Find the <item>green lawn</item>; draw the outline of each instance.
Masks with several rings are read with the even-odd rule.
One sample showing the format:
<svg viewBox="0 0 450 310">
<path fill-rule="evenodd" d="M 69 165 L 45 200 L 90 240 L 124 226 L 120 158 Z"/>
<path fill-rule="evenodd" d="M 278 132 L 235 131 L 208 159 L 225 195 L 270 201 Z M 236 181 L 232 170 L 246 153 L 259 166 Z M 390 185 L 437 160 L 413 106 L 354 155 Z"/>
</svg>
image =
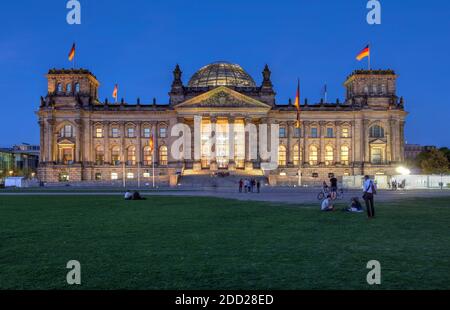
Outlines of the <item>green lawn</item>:
<svg viewBox="0 0 450 310">
<path fill-rule="evenodd" d="M 382 285 L 377 289 L 450 289 L 450 199 L 443 198 L 397 202 L 378 206 L 376 220 L 367 220 L 364 214 L 347 214 L 340 212 L 325 214 L 318 211 L 318 206 L 290 206 L 207 198 L 155 197 L 141 202 L 126 202 L 117 197 L 108 196 L 92 197 L 84 196 L 62 197 L 0 196 L 0 289 L 75 289 L 66 285 L 66 263 L 70 260 L 80 260 L 82 271 L 82 289 L 375 289 L 366 283 L 366 265 L 369 260 L 379 260 L 382 267 Z"/>
</svg>

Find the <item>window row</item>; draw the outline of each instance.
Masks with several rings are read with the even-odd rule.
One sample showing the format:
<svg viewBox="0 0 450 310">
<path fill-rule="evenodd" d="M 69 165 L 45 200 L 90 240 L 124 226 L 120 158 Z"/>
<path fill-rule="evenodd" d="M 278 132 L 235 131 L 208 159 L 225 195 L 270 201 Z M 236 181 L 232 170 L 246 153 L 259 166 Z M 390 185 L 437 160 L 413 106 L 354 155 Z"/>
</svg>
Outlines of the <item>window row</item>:
<svg viewBox="0 0 450 310">
<path fill-rule="evenodd" d="M 136 138 L 137 136 L 137 131 L 135 127 L 127 127 L 125 130 L 125 137 L 130 138 Z M 110 130 L 110 137 L 114 138 L 118 138 L 121 137 L 121 131 L 119 127 L 112 127 Z M 151 138 L 153 134 L 151 129 L 150 127 L 146 127 L 142 129 L 141 137 L 146 138 Z M 105 136 L 104 129 L 101 127 L 96 127 L 95 130 L 95 138 L 104 138 Z M 158 131 L 158 137 L 161 138 L 167 138 L 167 127 L 160 127 Z"/>
<path fill-rule="evenodd" d="M 309 147 L 309 155 L 306 161 L 311 165 L 317 165 L 319 162 L 319 148 L 313 145 Z M 336 161 L 335 154 L 335 149 L 331 146 L 325 146 L 325 165 L 333 165 Z M 350 164 L 350 148 L 347 146 L 342 146 L 340 149 L 340 163 L 346 165 Z M 287 149 L 284 145 L 280 145 L 278 153 L 278 166 L 287 166 Z M 301 162 L 303 162 L 303 149 L 299 150 L 298 144 L 293 147 L 293 165 L 296 166 Z"/>
<path fill-rule="evenodd" d="M 79 93 L 80 91 L 80 84 L 78 83 L 71 84 L 73 83 L 67 83 L 64 87 L 62 83 L 57 83 L 56 87 L 56 91 L 59 93 L 64 93 L 62 92 L 70 93 L 74 90 L 75 93 Z"/>
<path fill-rule="evenodd" d="M 124 159 L 127 165 L 137 165 L 137 149 L 135 146 L 131 146 L 126 149 L 125 154 L 122 154 L 121 150 L 119 146 L 115 146 L 110 149 L 111 165 L 119 165 L 122 163 L 122 159 Z M 150 146 L 143 147 L 142 160 L 143 165 L 148 166 L 153 165 L 153 152 Z M 158 153 L 159 159 L 157 163 L 160 165 L 168 165 L 168 150 L 167 146 L 160 146 Z M 103 165 L 105 162 L 105 150 L 103 146 L 100 146 L 95 149 L 95 161 L 96 165 Z"/>
<path fill-rule="evenodd" d="M 310 130 L 309 137 L 312 138 L 319 138 L 319 128 L 317 127 L 311 127 Z M 344 127 L 340 129 L 341 137 L 342 138 L 350 138 L 350 128 L 348 127 Z M 335 138 L 335 129 L 331 127 L 327 127 L 326 129 L 326 133 L 325 137 L 328 138 Z M 287 138 L 287 128 L 285 127 L 280 127 L 279 132 L 279 138 Z M 294 133 L 294 138 L 297 138 L 301 136 L 302 132 L 301 128 L 295 128 Z"/>
</svg>

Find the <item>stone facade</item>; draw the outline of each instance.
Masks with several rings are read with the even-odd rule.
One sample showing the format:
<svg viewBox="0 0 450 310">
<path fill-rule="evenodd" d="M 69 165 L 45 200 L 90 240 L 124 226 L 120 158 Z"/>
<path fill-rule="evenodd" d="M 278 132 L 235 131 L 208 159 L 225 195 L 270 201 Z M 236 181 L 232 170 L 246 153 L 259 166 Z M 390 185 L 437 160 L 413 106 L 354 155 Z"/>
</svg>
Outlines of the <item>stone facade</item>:
<svg viewBox="0 0 450 310">
<path fill-rule="evenodd" d="M 118 103 L 100 102 L 97 95 L 99 83 L 92 73 L 84 69 L 66 70 L 50 70 L 48 74 L 48 94 L 42 98 L 38 113 L 40 128 L 41 154 L 38 175 L 41 180 L 48 183 L 67 182 L 80 182 L 118 184 L 134 183 L 147 184 L 152 182 L 154 173 L 157 184 L 176 185 L 179 175 L 208 174 L 223 171 L 238 175 L 265 175 L 272 185 L 300 182 L 305 183 L 321 182 L 330 176 L 394 174 L 396 166 L 404 160 L 404 130 L 406 114 L 403 99 L 396 96 L 396 74 L 390 70 L 355 71 L 345 80 L 346 98 L 343 102 L 309 104 L 306 99 L 301 106 L 300 129 L 297 128 L 297 110 L 291 103 L 277 105 L 269 68 L 265 67 L 261 86 L 257 86 L 239 65 L 220 63 L 204 68 L 192 78 L 187 87 L 182 83 L 182 73 L 178 65 L 173 73 L 174 78 L 169 96 L 169 104 L 141 104 L 139 98 L 135 104 L 126 103 L 123 99 Z M 172 156 L 171 147 L 180 136 L 171 136 L 172 127 L 180 123 L 186 124 L 194 132 L 194 116 L 200 116 L 211 126 L 222 124 L 278 124 L 280 129 L 279 168 L 269 171 L 261 171 L 261 158 L 250 159 L 248 146 L 250 137 L 246 132 L 239 144 L 245 154 L 241 156 L 220 158 L 214 155 L 198 158 L 192 149 L 191 159 L 177 159 Z M 193 146 L 195 137 L 193 133 L 190 138 Z M 302 178 L 297 177 L 300 169 Z"/>
</svg>

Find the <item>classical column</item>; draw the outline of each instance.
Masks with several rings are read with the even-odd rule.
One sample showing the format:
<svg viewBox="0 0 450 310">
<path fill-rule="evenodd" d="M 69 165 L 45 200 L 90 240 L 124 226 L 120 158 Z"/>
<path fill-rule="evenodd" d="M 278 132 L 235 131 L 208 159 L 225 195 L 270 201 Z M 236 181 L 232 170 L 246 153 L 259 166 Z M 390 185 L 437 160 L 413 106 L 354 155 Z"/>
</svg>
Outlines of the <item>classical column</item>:
<svg viewBox="0 0 450 310">
<path fill-rule="evenodd" d="M 404 161 L 404 151 L 405 141 L 404 136 L 405 138 L 404 132 L 405 126 L 405 122 L 406 121 L 402 120 L 400 122 L 400 143 L 399 148 L 400 146 L 399 155 L 399 161 L 402 162 Z"/>
<path fill-rule="evenodd" d="M 104 122 L 104 137 L 105 141 L 104 146 L 104 159 L 105 163 L 107 163 L 111 164 L 111 159 L 110 140 L 110 123 L 108 122 Z M 95 154 L 94 156 L 94 162 L 96 161 Z"/>
<path fill-rule="evenodd" d="M 364 149 L 364 162 L 369 163 L 370 161 L 370 154 L 369 135 L 369 127 L 370 121 L 366 119 L 363 121 L 363 125 Z"/>
<path fill-rule="evenodd" d="M 152 129 L 153 143 L 153 150 L 152 159 L 155 164 L 155 166 L 159 165 L 159 137 L 158 126 L 159 126 L 158 122 L 151 122 Z"/>
<path fill-rule="evenodd" d="M 245 131 L 245 161 L 244 166 L 245 164 L 245 170 L 252 170 L 253 168 L 253 164 L 251 160 L 250 159 L 250 133 L 249 131 Z M 248 117 L 244 119 L 244 126 L 246 127 L 251 124 L 252 124 L 252 118 Z M 256 140 L 257 146 L 259 143 L 259 133 L 258 131 L 257 138 L 257 142 Z M 257 125 L 257 129 L 259 132 L 259 128 Z M 259 157 L 259 152 L 258 155 Z"/>
<path fill-rule="evenodd" d="M 48 126 L 47 127 L 47 142 L 48 140 L 47 147 L 48 147 L 47 154 L 47 161 L 50 162 L 56 162 L 56 157 L 57 155 L 55 149 L 56 143 L 56 139 L 54 131 L 54 129 L 56 122 L 54 119 L 48 119 L 47 122 Z"/>
<path fill-rule="evenodd" d="M 75 141 L 76 139 L 75 151 L 75 155 L 74 162 L 76 163 L 80 163 L 82 160 L 82 155 L 81 155 L 83 147 L 82 148 L 83 134 L 83 122 L 81 119 L 77 119 L 76 121 L 75 119 L 76 127 L 76 136 Z"/>
<path fill-rule="evenodd" d="M 213 152 L 210 148 L 210 155 L 211 153 L 210 160 L 211 158 L 210 165 L 210 171 L 214 171 L 218 170 L 217 159 L 217 147 L 216 143 L 217 133 L 217 119 L 216 117 L 212 117 L 210 118 L 211 126 L 211 145 L 214 149 L 214 151 Z"/>
<path fill-rule="evenodd" d="M 397 141 L 396 136 L 396 121 L 395 119 L 391 119 L 389 122 L 390 134 L 390 138 L 388 142 L 389 144 L 390 142 L 391 154 L 391 161 L 396 162 L 398 161 L 397 157 L 396 142 Z"/>
<path fill-rule="evenodd" d="M 325 121 L 321 121 L 319 122 L 320 132 L 320 148 L 319 152 L 320 156 L 319 161 L 321 163 L 325 163 L 325 134 L 326 130 L 325 125 L 326 127 L 326 123 Z"/>
<path fill-rule="evenodd" d="M 354 150 L 354 154 L 353 161 L 357 163 L 362 163 L 364 160 L 363 156 L 364 158 L 363 147 L 365 142 L 364 135 L 363 123 L 362 119 L 356 119 L 354 128 L 353 145 L 352 149 Z"/>
<path fill-rule="evenodd" d="M 293 134 L 293 130 L 296 130 L 292 127 L 294 126 L 294 122 L 288 122 L 286 123 L 287 135 L 287 165 L 289 166 L 293 166 L 293 152 L 292 148 L 296 143 L 293 139 L 294 135 Z"/>
<path fill-rule="evenodd" d="M 309 162 L 309 148 L 307 142 L 309 135 L 310 129 L 310 125 L 309 121 L 302 121 L 302 125 L 301 126 L 303 133 L 303 154 L 302 158 L 303 164 L 306 162 L 310 163 Z"/>
<path fill-rule="evenodd" d="M 336 163 L 340 164 L 341 162 L 341 123 L 340 121 L 336 121 L 335 123 L 336 131 L 335 133 L 336 137 L 336 150 L 335 159 Z"/>
<path fill-rule="evenodd" d="M 235 117 L 230 116 L 229 118 L 228 116 L 228 132 L 229 156 L 228 170 L 233 171 L 236 169 L 235 156 Z"/>
<path fill-rule="evenodd" d="M 38 123 L 39 123 L 40 131 L 40 151 L 39 162 L 42 163 L 46 161 L 46 153 L 45 148 L 46 148 L 45 129 L 45 123 L 41 118 Z"/>
<path fill-rule="evenodd" d="M 141 121 L 138 121 L 136 127 L 137 137 L 136 135 L 137 141 L 137 154 L 136 152 L 137 157 L 136 160 L 138 164 L 138 166 L 141 166 L 142 164 L 142 141 L 141 137 L 142 133 L 142 125 Z"/>
</svg>

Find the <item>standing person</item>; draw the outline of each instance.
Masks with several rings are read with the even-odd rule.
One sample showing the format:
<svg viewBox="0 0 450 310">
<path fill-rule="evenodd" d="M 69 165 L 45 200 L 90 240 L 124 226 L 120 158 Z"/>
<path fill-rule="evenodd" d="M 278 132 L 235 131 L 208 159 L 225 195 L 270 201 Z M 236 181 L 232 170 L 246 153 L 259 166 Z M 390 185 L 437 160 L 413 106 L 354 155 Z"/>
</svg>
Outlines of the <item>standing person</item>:
<svg viewBox="0 0 450 310">
<path fill-rule="evenodd" d="M 336 177 L 334 175 L 330 180 L 331 194 L 331 198 L 332 200 L 336 200 L 337 196 L 337 183 L 338 181 Z"/>
<path fill-rule="evenodd" d="M 243 182 L 244 183 L 242 179 L 240 179 L 239 184 L 239 193 L 242 193 L 243 186 Z"/>
<path fill-rule="evenodd" d="M 256 181 L 257 180 L 253 179 L 251 181 L 251 190 L 252 194 L 254 191 L 255 185 L 256 187 Z"/>
<path fill-rule="evenodd" d="M 257 193 L 260 193 L 261 184 L 260 180 L 258 180 L 256 185 L 257 187 Z"/>
<path fill-rule="evenodd" d="M 368 215 L 369 220 L 370 219 L 375 217 L 374 198 L 375 193 L 376 195 L 376 187 L 374 183 L 367 174 L 364 178 L 364 183 L 363 187 L 364 193 L 363 198 L 365 202 Z"/>
</svg>

